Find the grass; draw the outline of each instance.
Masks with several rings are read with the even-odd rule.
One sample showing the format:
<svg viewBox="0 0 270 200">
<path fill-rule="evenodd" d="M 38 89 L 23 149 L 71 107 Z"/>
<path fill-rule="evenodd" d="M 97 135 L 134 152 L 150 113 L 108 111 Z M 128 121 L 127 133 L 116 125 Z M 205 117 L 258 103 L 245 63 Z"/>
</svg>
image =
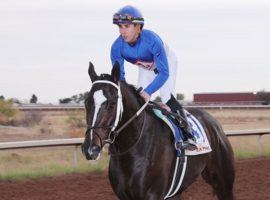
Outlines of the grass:
<svg viewBox="0 0 270 200">
<path fill-rule="evenodd" d="M 95 172 L 96 173 L 104 171 L 108 165 L 108 157 L 106 152 L 102 153 L 100 160 L 96 161 L 86 161 L 78 149 L 77 154 L 78 165 L 76 169 L 74 169 L 73 164 L 73 157 L 72 147 L 61 147 L 63 148 L 41 149 L 13 150 L 11 151 L 0 151 L 0 180 L 5 181 L 17 181 L 27 179 L 36 179 L 42 177 L 47 177 L 56 176 L 74 173 L 74 172 L 79 173 Z"/>
<path fill-rule="evenodd" d="M 234 150 L 234 155 L 236 159 L 251 158 L 253 158 L 260 157 L 259 152 L 255 151 L 248 151 Z M 270 155 L 270 150 L 264 150 L 262 153 L 262 157 L 269 157 Z"/>
<path fill-rule="evenodd" d="M 46 177 L 60 175 L 68 174 L 72 172 L 72 169 L 67 167 L 55 164 L 50 164 L 52 165 L 48 165 L 45 167 L 40 167 L 35 169 L 31 168 L 27 169 L 18 169 L 10 171 L 7 173 L 1 173 L 0 178 L 2 180 L 15 180 L 13 181 L 23 180 L 28 178 L 33 179 L 37 179 L 42 177 Z"/>
<path fill-rule="evenodd" d="M 34 149 L 18 150 L 0 151 L 0 181 L 18 181 L 28 179 L 37 179 L 42 177 L 46 177 L 59 176 L 74 173 L 90 173 L 88 172 L 100 173 L 107 169 L 108 165 L 108 154 L 106 150 L 102 153 L 100 160 L 96 161 L 86 161 L 82 154 L 78 148 L 77 153 L 78 166 L 74 171 L 73 164 L 73 153 L 74 147 L 57 147 L 48 149 L 42 148 Z M 231 142 L 234 149 L 235 159 L 245 158 L 249 158 L 258 157 L 259 152 L 253 137 L 249 138 L 250 139 L 244 138 L 241 139 L 237 138 L 230 138 Z M 270 146 L 265 143 L 269 141 L 263 141 L 269 138 L 263 138 L 262 142 L 264 146 L 263 151 L 263 156 L 270 156 Z"/>
<path fill-rule="evenodd" d="M 234 151 L 234 155 L 236 159 L 247 158 L 253 158 L 263 156 L 268 157 L 266 156 L 270 156 L 270 135 L 265 135 L 260 138 L 260 140 L 258 136 L 253 136 L 233 137 L 229 137 L 229 139 Z"/>
</svg>

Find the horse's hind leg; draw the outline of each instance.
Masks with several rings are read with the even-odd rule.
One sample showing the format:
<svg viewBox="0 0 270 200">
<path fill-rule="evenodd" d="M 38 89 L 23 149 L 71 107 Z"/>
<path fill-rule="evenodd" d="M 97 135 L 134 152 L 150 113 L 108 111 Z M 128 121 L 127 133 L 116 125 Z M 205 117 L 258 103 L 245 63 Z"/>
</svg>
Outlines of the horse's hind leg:
<svg viewBox="0 0 270 200">
<path fill-rule="evenodd" d="M 214 192 L 217 196 L 219 200 L 234 200 L 233 187 L 235 174 L 234 163 L 233 155 L 231 149 L 230 148 L 228 153 L 228 148 L 226 152 L 222 152 L 222 151 L 218 153 L 216 152 L 212 152 L 213 154 L 211 159 L 202 173 L 203 178 L 207 183 L 211 185 L 214 190 Z"/>
</svg>

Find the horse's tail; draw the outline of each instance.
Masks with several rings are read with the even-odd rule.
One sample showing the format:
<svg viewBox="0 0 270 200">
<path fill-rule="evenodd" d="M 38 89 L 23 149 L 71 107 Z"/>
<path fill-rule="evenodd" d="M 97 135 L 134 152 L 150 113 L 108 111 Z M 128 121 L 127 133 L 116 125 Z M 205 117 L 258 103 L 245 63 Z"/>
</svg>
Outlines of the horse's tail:
<svg viewBox="0 0 270 200">
<path fill-rule="evenodd" d="M 208 115 L 207 119 L 211 121 L 207 123 L 207 128 L 209 132 L 209 137 L 212 149 L 211 157 L 205 169 L 202 173 L 203 179 L 213 187 L 214 191 L 217 196 L 219 200 L 230 200 L 234 199 L 233 188 L 235 173 L 234 158 L 233 151 L 231 145 L 220 124 L 216 119 L 206 112 L 204 115 Z"/>
</svg>

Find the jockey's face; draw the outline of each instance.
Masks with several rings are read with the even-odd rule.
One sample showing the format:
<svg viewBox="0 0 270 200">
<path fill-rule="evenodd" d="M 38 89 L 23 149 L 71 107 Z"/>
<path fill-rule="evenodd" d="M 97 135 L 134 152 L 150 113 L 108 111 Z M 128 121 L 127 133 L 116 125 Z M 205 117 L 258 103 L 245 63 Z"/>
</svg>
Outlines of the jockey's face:
<svg viewBox="0 0 270 200">
<path fill-rule="evenodd" d="M 140 27 L 140 25 L 136 24 L 137 25 L 133 24 L 121 24 L 117 25 L 119 26 L 119 31 L 123 39 L 128 43 L 132 43 L 136 42 L 136 41 L 141 30 Z"/>
</svg>

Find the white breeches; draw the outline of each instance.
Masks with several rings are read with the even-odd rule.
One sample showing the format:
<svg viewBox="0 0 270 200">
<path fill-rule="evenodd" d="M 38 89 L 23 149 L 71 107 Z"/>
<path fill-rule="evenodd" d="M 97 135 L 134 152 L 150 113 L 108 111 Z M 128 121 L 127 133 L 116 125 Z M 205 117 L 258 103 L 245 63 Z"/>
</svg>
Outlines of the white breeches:
<svg viewBox="0 0 270 200">
<path fill-rule="evenodd" d="M 177 71 L 177 60 L 176 55 L 166 46 L 168 45 L 164 45 L 165 51 L 166 51 L 169 68 L 169 76 L 167 80 L 164 84 L 159 90 L 161 99 L 163 103 L 166 103 L 170 98 L 172 93 L 175 97 L 175 86 Z M 139 67 L 138 80 L 138 85 L 137 83 L 138 88 L 140 87 L 145 88 L 153 81 L 156 75 L 154 72 L 155 71 L 150 71 L 143 68 Z"/>
</svg>

